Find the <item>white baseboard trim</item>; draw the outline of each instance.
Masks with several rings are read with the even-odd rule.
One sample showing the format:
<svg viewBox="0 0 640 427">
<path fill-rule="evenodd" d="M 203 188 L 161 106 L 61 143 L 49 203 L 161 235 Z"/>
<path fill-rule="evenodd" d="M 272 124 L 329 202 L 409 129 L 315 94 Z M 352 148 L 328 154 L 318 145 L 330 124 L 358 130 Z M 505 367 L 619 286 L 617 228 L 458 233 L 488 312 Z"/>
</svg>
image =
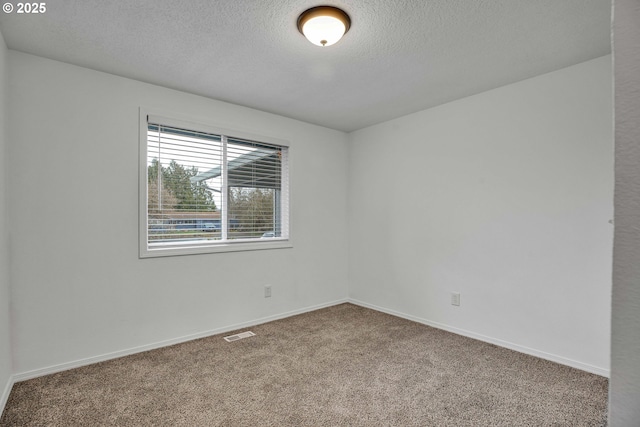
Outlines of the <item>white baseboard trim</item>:
<svg viewBox="0 0 640 427">
<path fill-rule="evenodd" d="M 227 332 L 254 326 L 273 321 L 349 302 L 347 297 L 339 300 L 282 313 L 253 320 L 184 336 L 114 352 L 82 359 L 24 372 L 13 375 L 12 382 L 8 385 L 9 391 L 14 383 L 92 364 L 160 348 Z"/>
<path fill-rule="evenodd" d="M 608 378 L 610 375 L 610 370 L 577 361 L 549 353 L 530 348 L 509 342 L 443 324 L 381 307 L 351 298 L 347 302 L 360 306 L 371 309 L 402 318 L 467 337 L 475 339 L 519 352 L 537 357 L 588 372 Z"/>
<path fill-rule="evenodd" d="M 100 355 L 15 374 L 9 380 L 0 398 L 0 415 L 4 409 L 13 385 L 18 382 L 75 368 L 177 344 L 214 335 L 245 328 L 345 303 L 349 303 L 371 309 L 464 336 L 558 363 L 609 378 L 610 374 L 609 370 L 538 350 L 450 326 L 440 323 L 371 304 L 353 298 L 345 298 L 326 303 L 256 319 L 249 321 L 158 342 Z"/>
<path fill-rule="evenodd" d="M 6 406 L 6 405 L 13 386 L 16 381 L 15 380 L 14 376 L 10 376 L 7 382 L 1 395 L 0 396 L 0 418 Z"/>
</svg>

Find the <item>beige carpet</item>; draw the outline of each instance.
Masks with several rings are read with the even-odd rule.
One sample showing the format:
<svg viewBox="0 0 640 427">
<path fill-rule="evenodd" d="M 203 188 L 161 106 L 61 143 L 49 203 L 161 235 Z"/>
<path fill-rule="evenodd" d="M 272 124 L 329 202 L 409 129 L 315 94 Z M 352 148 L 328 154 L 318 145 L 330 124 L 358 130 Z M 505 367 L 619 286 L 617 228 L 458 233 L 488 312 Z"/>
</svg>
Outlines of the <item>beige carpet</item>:
<svg viewBox="0 0 640 427">
<path fill-rule="evenodd" d="M 257 336 L 230 343 L 214 336 L 18 383 L 14 387 L 0 422 L 1 426 L 445 426 L 601 426 L 606 418 L 608 382 L 605 378 L 353 305 L 345 304 L 250 328 Z"/>
</svg>

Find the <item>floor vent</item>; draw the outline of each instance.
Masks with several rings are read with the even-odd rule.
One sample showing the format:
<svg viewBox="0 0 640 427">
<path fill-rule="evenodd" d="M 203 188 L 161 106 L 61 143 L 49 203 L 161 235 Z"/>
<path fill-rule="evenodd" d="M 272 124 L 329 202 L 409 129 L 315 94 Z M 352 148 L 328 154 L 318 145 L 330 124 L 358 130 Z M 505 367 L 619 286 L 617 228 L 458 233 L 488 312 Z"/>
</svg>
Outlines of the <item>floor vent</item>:
<svg viewBox="0 0 640 427">
<path fill-rule="evenodd" d="M 250 331 L 246 331 L 248 332 L 244 332 L 237 334 L 224 337 L 224 338 L 227 342 L 231 342 L 246 338 L 253 336 L 256 334 Z"/>
</svg>

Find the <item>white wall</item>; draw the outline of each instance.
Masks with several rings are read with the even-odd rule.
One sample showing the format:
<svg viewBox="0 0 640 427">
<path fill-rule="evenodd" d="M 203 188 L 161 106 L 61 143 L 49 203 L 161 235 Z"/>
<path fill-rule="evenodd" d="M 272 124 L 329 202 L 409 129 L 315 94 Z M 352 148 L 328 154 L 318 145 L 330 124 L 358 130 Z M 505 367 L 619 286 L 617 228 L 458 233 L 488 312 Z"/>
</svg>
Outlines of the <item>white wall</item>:
<svg viewBox="0 0 640 427">
<path fill-rule="evenodd" d="M 640 12 L 640 3 L 636 0 L 614 0 L 613 40 L 615 89 L 615 140 L 616 144 L 615 231 L 613 275 L 612 332 L 610 399 L 610 427 L 638 426 L 640 418 L 640 207 Z"/>
<path fill-rule="evenodd" d="M 11 51 L 9 55 L 9 129 L 7 153 L 9 180 L 8 208 L 12 234 L 12 296 L 15 373 L 24 378 L 148 345 L 328 304 L 349 296 L 359 302 L 603 374 L 609 371 L 609 351 L 612 218 L 612 122 L 610 57 L 605 57 L 358 131 L 350 135 L 253 110 Z M 205 255 L 140 260 L 137 256 L 138 106 L 158 108 L 236 128 L 289 140 L 292 144 L 293 249 Z M 456 309 L 449 304 L 449 291 L 462 292 L 462 305 Z M 273 284 L 273 298 L 263 299 L 262 286 Z"/>
<path fill-rule="evenodd" d="M 7 124 L 6 116 L 7 112 L 6 99 L 8 81 L 7 76 L 7 49 L 3 38 L 0 33 L 0 414 L 8 397 L 12 367 L 10 327 L 10 317 L 9 252 L 9 244 L 7 226 L 7 198 L 6 177 L 7 165 L 6 158 L 7 134 L 6 130 Z"/>
<path fill-rule="evenodd" d="M 349 296 L 363 303 L 412 318 L 605 375 L 609 372 L 610 317 L 613 173 L 611 57 L 601 58 L 357 131 L 350 135 L 349 192 Z M 452 291 L 461 292 L 461 307 L 449 304 Z"/>
<path fill-rule="evenodd" d="M 20 378 L 67 366 L 57 365 L 116 352 L 335 302 L 347 298 L 346 134 L 270 114 L 134 81 L 21 53 L 10 51 L 10 144 L 8 152 L 10 178 L 9 217 L 12 228 L 12 274 L 16 372 Z M 141 105 L 171 111 L 231 128 L 288 140 L 291 144 L 292 163 L 291 176 L 293 249 L 285 249 L 138 260 L 138 109 Z M 263 298 L 263 285 L 272 284 L 273 298 Z"/>
</svg>

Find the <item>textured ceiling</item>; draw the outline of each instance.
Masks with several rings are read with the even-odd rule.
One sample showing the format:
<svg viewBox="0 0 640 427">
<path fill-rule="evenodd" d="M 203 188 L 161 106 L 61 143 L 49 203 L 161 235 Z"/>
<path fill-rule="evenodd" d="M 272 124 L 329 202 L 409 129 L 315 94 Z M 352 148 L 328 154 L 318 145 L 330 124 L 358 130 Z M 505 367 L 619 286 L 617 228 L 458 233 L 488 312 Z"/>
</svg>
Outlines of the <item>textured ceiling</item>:
<svg viewBox="0 0 640 427">
<path fill-rule="evenodd" d="M 39 15 L 0 14 L 0 28 L 8 48 L 262 110 L 345 131 L 350 131 L 604 55 L 610 53 L 610 0 L 355 0 L 333 1 L 293 0 L 48 0 L 46 13 Z M 296 30 L 296 19 L 303 10 L 321 4 L 335 5 L 345 10 L 352 19 L 352 28 L 338 44 L 325 48 L 312 45 Z"/>
</svg>

